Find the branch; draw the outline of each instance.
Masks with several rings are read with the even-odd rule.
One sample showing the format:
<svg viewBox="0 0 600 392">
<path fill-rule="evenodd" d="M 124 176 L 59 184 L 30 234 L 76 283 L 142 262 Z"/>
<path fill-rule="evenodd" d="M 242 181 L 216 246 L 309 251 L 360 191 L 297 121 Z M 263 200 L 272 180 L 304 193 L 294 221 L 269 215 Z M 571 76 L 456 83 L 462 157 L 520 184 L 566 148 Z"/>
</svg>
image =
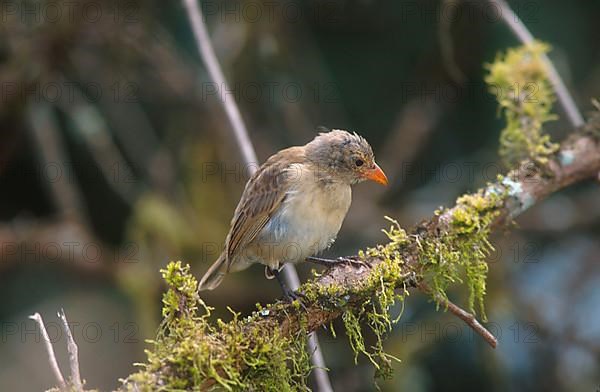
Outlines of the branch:
<svg viewBox="0 0 600 392">
<path fill-rule="evenodd" d="M 184 0 L 184 4 L 186 8 L 188 17 L 194 33 L 199 52 L 212 80 L 214 81 L 219 97 L 222 97 L 222 91 L 230 91 L 229 87 L 222 71 L 211 43 L 207 29 L 203 21 L 204 17 L 198 5 L 197 0 Z M 228 99 L 219 99 L 232 126 L 236 140 L 241 151 L 245 162 L 252 168 L 249 170 L 255 170 L 255 166 L 258 161 L 250 139 L 248 135 L 248 131 L 243 120 L 240 112 L 234 100 Z"/>
<path fill-rule="evenodd" d="M 29 316 L 29 318 L 37 322 L 43 337 L 48 355 L 51 368 L 57 380 L 59 386 L 61 390 L 66 390 L 66 384 L 63 376 L 57 362 L 54 350 L 46 329 L 42 317 L 38 312 L 33 315 Z"/>
<path fill-rule="evenodd" d="M 548 78 L 553 86 L 559 101 L 565 112 L 569 121 L 573 127 L 577 128 L 585 124 L 583 117 L 577 107 L 573 98 L 566 87 L 560 75 L 548 57 L 544 54 L 542 57 L 548 72 Z M 499 8 L 501 17 L 521 42 L 525 45 L 530 45 L 536 40 L 531 33 L 517 15 L 510 7 L 505 0 L 488 0 Z"/>
<path fill-rule="evenodd" d="M 436 300 L 443 304 L 445 307 L 462 320 L 477 333 L 493 348 L 497 348 L 497 339 L 486 328 L 481 325 L 474 315 L 466 311 L 447 299 L 440 296 L 436 296 Z M 418 286 L 424 293 L 433 294 L 432 290 L 423 282 L 419 282 Z"/>
<path fill-rule="evenodd" d="M 49 337 L 42 318 L 40 314 L 36 312 L 34 315 L 29 316 L 29 318 L 37 322 L 42 333 L 48 354 L 50 365 L 57 380 L 60 391 L 69 392 L 83 392 L 83 386 L 80 376 L 78 354 L 78 348 L 74 340 L 70 329 L 63 308 L 57 315 L 61 320 L 63 329 L 67 338 L 67 347 L 69 355 L 69 360 L 71 375 L 71 379 L 69 384 L 66 383 L 59 367 L 52 344 Z"/>
<path fill-rule="evenodd" d="M 532 162 L 524 162 L 520 168 L 509 173 L 503 181 L 491 185 L 490 188 L 506 190 L 510 196 L 497 208 L 498 215 L 493 225 L 497 228 L 507 228 L 513 219 L 532 206 L 557 191 L 586 179 L 595 179 L 600 168 L 600 144 L 595 133 L 600 131 L 600 116 L 598 114 L 586 124 L 586 130 L 573 135 L 562 143 L 560 150 L 555 154 L 544 171 L 537 170 Z M 351 292 L 359 292 L 369 279 L 371 268 L 355 268 L 349 265 L 339 265 L 326 272 L 315 284 L 326 287 L 339 286 L 350 295 L 348 302 L 350 306 L 360 303 L 361 299 L 352 296 Z M 410 235 L 424 241 L 431 238 L 439 237 L 450 229 L 452 215 L 459 206 L 455 206 L 439 216 L 435 216 L 412 229 Z M 341 315 L 343 309 L 324 309 L 318 303 L 307 304 L 307 310 L 303 315 L 307 317 L 308 330 L 312 331 L 329 323 Z M 292 335 L 301 330 L 297 311 L 287 308 L 280 312 L 272 314 L 256 322 L 271 322 L 273 318 L 278 320 L 279 325 L 284 334 Z M 404 261 L 402 268 L 419 272 L 419 248 L 413 244 L 401 250 L 400 258 Z M 396 282 L 396 287 L 413 287 L 419 283 L 414 281 L 412 276 L 407 276 L 401 281 Z M 372 268 L 383 261 L 380 258 L 368 258 L 367 262 Z"/>
<path fill-rule="evenodd" d="M 74 340 L 65 315 L 64 308 L 56 315 L 61 319 L 63 328 L 67 337 L 67 347 L 69 355 L 69 359 L 71 375 L 71 379 L 73 387 L 76 392 L 82 392 L 83 390 L 82 383 L 80 375 L 78 353 L 78 347 Z"/>
</svg>

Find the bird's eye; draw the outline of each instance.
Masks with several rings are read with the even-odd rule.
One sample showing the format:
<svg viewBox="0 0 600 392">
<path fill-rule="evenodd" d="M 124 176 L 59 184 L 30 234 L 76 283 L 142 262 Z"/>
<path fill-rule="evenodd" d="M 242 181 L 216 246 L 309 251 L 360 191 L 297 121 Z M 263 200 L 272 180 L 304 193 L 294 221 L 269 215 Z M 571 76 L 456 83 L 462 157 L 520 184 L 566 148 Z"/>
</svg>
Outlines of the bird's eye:
<svg viewBox="0 0 600 392">
<path fill-rule="evenodd" d="M 358 159 L 355 161 L 355 165 L 358 167 L 362 166 L 364 164 L 363 160 L 359 159 Z"/>
</svg>

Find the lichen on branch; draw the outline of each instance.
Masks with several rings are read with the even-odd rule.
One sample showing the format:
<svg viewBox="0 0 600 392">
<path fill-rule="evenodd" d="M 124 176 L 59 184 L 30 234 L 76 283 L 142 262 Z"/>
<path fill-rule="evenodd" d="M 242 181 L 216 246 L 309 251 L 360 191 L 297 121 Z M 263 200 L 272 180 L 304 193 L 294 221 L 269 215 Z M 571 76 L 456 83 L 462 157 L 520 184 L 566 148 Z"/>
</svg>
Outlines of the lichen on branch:
<svg viewBox="0 0 600 392">
<path fill-rule="evenodd" d="M 431 295 L 438 305 L 446 303 L 448 299 L 446 291 L 449 286 L 454 283 L 465 283 L 468 288 L 468 309 L 475 314 L 476 305 L 483 319 L 486 320 L 484 305 L 488 267 L 486 258 L 494 249 L 489 240 L 491 226 L 498 214 L 506 193 L 501 194 L 488 188 L 480 190 L 473 194 L 461 196 L 457 201 L 455 206 L 449 213 L 450 223 L 445 231 L 425 241 L 418 243 L 420 248 L 420 263 L 425 266 L 423 279 L 431 289 Z M 440 216 L 446 213 L 444 209 L 436 210 L 436 215 Z"/>
<path fill-rule="evenodd" d="M 547 163 L 547 157 L 558 149 L 558 145 L 551 142 L 549 136 L 543 133 L 543 125 L 547 122 L 557 118 L 551 112 L 555 95 L 548 77 L 548 73 L 542 56 L 549 51 L 549 45 L 537 41 L 532 44 L 510 49 L 498 55 L 494 62 L 486 66 L 489 72 L 485 79 L 491 92 L 495 95 L 499 105 L 499 110 L 504 116 L 507 126 L 501 131 L 499 153 L 506 166 L 513 169 L 524 160 L 528 159 L 543 166 Z"/>
<path fill-rule="evenodd" d="M 152 390 L 158 385 L 171 389 L 209 389 L 218 387 L 228 390 L 307 390 L 306 380 L 310 369 L 309 355 L 304 344 L 304 336 L 325 320 L 311 320 L 311 315 L 321 312 L 332 320 L 340 315 L 356 360 L 359 354 L 365 355 L 375 368 L 377 377 L 388 378 L 392 375 L 392 362 L 397 359 L 385 351 L 383 345 L 385 337 L 402 314 L 392 315 L 393 306 L 399 302 L 402 308 L 408 289 L 420 281 L 432 281 L 432 297 L 439 302 L 450 283 L 466 280 L 470 289 L 471 306 L 476 300 L 482 306 L 487 268 L 482 260 L 490 246 L 487 238 L 495 209 L 501 205 L 499 196 L 493 195 L 487 199 L 481 194 L 462 197 L 451 212 L 452 222 L 439 236 L 428 231 L 417 235 L 418 230 L 409 235 L 392 219 L 390 228 L 384 231 L 388 238 L 387 242 L 353 256 L 354 261 L 363 261 L 364 265 L 357 268 L 350 265 L 335 268 L 361 271 L 357 279 L 329 279 L 325 276 L 302 285 L 303 301 L 308 308 L 306 314 L 298 302 L 290 305 L 281 303 L 261 307 L 250 317 L 243 319 L 232 310 L 233 319 L 228 322 L 210 320 L 212 309 L 203 302 L 196 291 L 197 281 L 180 262 L 172 262 L 162 272 L 168 289 L 163 298 L 163 322 L 143 370 L 130 376 L 124 384 L 126 390 Z M 374 336 L 374 344 L 368 348 L 363 335 L 365 325 Z M 417 248 L 418 262 L 412 263 L 405 257 Z M 449 211 L 439 211 L 440 216 Z"/>
<path fill-rule="evenodd" d="M 252 328 L 253 318 L 260 318 L 261 311 L 249 318 L 242 319 L 240 314 L 231 310 L 232 321 L 211 320 L 212 309 L 197 294 L 197 280 L 189 273 L 189 266 L 178 261 L 169 263 L 167 267 L 161 271 L 168 288 L 163 297 L 163 321 L 156 340 L 150 342 L 153 348 L 147 351 L 148 359 L 142 370 L 128 377 L 123 389 L 133 391 L 176 390 L 192 390 L 216 388 L 231 391 L 247 390 L 264 391 L 306 390 L 305 380 L 310 370 L 310 364 L 303 340 L 291 336 L 283 336 L 275 323 L 258 324 Z"/>
</svg>

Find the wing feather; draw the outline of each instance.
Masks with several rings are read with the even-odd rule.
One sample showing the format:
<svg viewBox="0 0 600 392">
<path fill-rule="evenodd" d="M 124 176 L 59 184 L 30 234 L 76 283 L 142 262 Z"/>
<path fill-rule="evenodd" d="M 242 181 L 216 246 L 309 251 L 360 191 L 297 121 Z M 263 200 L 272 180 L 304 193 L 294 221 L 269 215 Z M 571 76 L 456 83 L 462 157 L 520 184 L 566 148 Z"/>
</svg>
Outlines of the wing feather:
<svg viewBox="0 0 600 392">
<path fill-rule="evenodd" d="M 260 167 L 247 183 L 231 223 L 231 228 L 226 241 L 227 264 L 228 268 L 237 255 L 244 250 L 247 245 L 254 240 L 283 202 L 290 187 L 289 174 L 287 170 L 293 163 L 301 163 L 304 157 L 303 147 L 291 147 L 272 156 Z"/>
</svg>

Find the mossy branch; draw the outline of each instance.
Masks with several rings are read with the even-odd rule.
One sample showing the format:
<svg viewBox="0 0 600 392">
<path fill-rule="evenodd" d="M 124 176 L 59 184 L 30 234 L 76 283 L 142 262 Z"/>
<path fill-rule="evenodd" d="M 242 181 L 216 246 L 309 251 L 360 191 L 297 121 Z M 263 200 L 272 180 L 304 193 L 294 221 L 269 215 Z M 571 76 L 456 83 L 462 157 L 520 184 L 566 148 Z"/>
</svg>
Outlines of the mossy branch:
<svg viewBox="0 0 600 392">
<path fill-rule="evenodd" d="M 509 227 L 514 217 L 554 192 L 581 181 L 595 178 L 600 170 L 600 114 L 596 113 L 583 128 L 575 131 L 556 151 L 548 156 L 542 168 L 539 161 L 526 160 L 516 169 L 474 194 L 462 196 L 454 207 L 437 211 L 435 215 L 407 232 L 394 225 L 386 233 L 391 241 L 348 258 L 365 261 L 365 266 L 341 264 L 329 270 L 317 279 L 302 286 L 301 290 L 306 296 L 303 309 L 299 304 L 275 303 L 262 308 L 243 320 L 234 312 L 234 319 L 227 323 L 219 321 L 215 327 L 207 321 L 211 311 L 200 299 L 194 289 L 194 280 L 179 263 L 170 265 L 164 273 L 171 288 L 165 296 L 165 324 L 143 370 L 125 379 L 123 390 L 158 390 L 171 388 L 208 390 L 216 386 L 228 390 L 287 390 L 307 389 L 304 380 L 310 368 L 304 344 L 306 334 L 326 326 L 339 317 L 343 318 L 354 351 L 365 353 L 382 376 L 387 375 L 393 358 L 382 351 L 381 339 L 390 329 L 393 322 L 388 311 L 395 301 L 404 299 L 409 289 L 419 287 L 445 308 L 449 306 L 444 289 L 454 281 L 466 279 L 471 292 L 469 308 L 473 311 L 485 292 L 485 255 L 491 247 L 488 241 L 489 231 Z M 379 339 L 370 351 L 365 346 L 359 321 L 365 321 Z M 197 311 L 198 306 L 205 309 L 200 316 Z M 465 312 L 466 322 L 473 316 Z"/>
<path fill-rule="evenodd" d="M 501 134 L 499 154 L 507 167 L 514 168 L 525 159 L 529 159 L 537 163 L 545 164 L 547 157 L 557 150 L 558 145 L 551 142 L 549 136 L 543 132 L 543 125 L 547 122 L 557 118 L 552 112 L 552 107 L 555 100 L 555 94 L 548 76 L 548 65 L 546 61 L 546 54 L 550 49 L 548 45 L 534 40 L 533 43 L 516 48 L 509 49 L 504 53 L 500 53 L 492 64 L 486 65 L 490 73 L 485 77 L 491 91 L 497 98 L 500 111 L 504 114 L 506 125 Z"/>
</svg>

